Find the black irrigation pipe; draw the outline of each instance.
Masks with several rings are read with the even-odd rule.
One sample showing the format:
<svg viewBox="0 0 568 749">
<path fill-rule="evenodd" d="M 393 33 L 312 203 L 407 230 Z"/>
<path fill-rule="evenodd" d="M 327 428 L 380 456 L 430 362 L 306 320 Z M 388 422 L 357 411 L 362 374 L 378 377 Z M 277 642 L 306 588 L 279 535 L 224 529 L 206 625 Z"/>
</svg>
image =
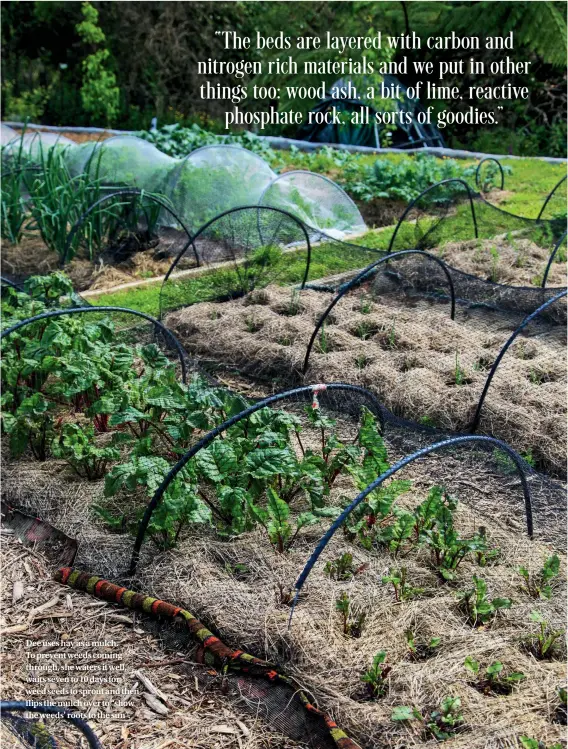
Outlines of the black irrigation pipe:
<svg viewBox="0 0 568 749">
<path fill-rule="evenodd" d="M 564 232 L 553 249 L 549 258 L 545 271 L 543 275 L 543 279 L 541 285 L 542 289 L 545 289 L 547 280 L 550 270 L 552 264 L 559 249 L 563 242 L 565 242 L 568 234 L 568 232 Z"/>
<path fill-rule="evenodd" d="M 308 367 L 310 355 L 318 333 L 333 308 L 345 294 L 360 283 L 369 274 L 382 263 L 389 262 L 397 258 L 405 255 L 418 254 L 426 257 L 436 262 L 441 267 L 445 274 L 450 288 L 451 310 L 450 316 L 453 321 L 455 318 L 455 292 L 452 278 L 446 265 L 441 259 L 424 251 L 415 249 L 413 250 L 406 250 L 386 255 L 368 266 L 347 284 L 341 288 L 339 292 L 330 303 L 319 319 L 315 327 L 309 342 L 304 360 L 302 373 L 305 375 Z"/>
<path fill-rule="evenodd" d="M 475 179 L 476 187 L 480 189 L 480 180 L 481 168 L 484 163 L 488 162 L 492 162 L 496 163 L 499 168 L 501 179 L 500 189 L 504 190 L 505 176 L 503 168 L 500 162 L 497 158 L 489 156 L 482 159 L 479 163 L 477 167 L 475 175 Z"/>
<path fill-rule="evenodd" d="M 37 713 L 41 715 L 52 715 L 60 717 L 71 723 L 79 729 L 87 741 L 90 749 L 103 749 L 102 745 L 93 730 L 86 721 L 76 715 L 76 712 L 68 708 L 57 705 L 35 705 L 31 702 L 23 701 L 0 701 L 0 716 L 5 718 L 16 717 L 13 713 L 26 712 Z"/>
<path fill-rule="evenodd" d="M 409 213 L 424 196 L 432 190 L 442 185 L 457 182 L 464 186 L 466 189 L 470 204 L 474 229 L 475 238 L 478 238 L 478 229 L 472 193 L 471 188 L 465 180 L 458 178 L 449 178 L 436 183 L 423 190 L 415 199 L 411 201 L 402 214 L 398 221 L 395 229 L 390 241 L 387 253 L 391 253 L 395 238 L 404 220 Z"/>
<path fill-rule="evenodd" d="M 568 294 L 568 289 L 564 290 L 552 297 L 524 319 L 507 341 L 502 348 L 494 362 L 487 378 L 477 406 L 475 414 L 468 430 L 472 434 L 476 432 L 480 422 L 482 408 L 490 385 L 498 367 L 505 353 L 523 329 L 543 311 L 560 299 Z"/>
<path fill-rule="evenodd" d="M 187 385 L 187 369 L 185 360 L 186 354 L 177 338 L 174 335 L 165 325 L 158 320 L 147 314 L 139 311 L 127 308 L 112 306 L 92 306 L 88 307 L 73 307 L 66 309 L 48 311 L 23 320 L 4 330 L 0 334 L 0 340 L 1 340 L 18 330 L 32 323 L 46 319 L 74 314 L 91 313 L 118 312 L 131 314 L 142 318 L 148 321 L 158 328 L 173 345 L 180 359 L 182 382 Z"/>
<path fill-rule="evenodd" d="M 206 230 L 217 221 L 228 215 L 242 211 L 256 210 L 257 214 L 257 225 L 259 220 L 260 211 L 270 211 L 274 213 L 278 213 L 289 218 L 300 227 L 305 238 L 307 249 L 307 257 L 306 266 L 303 279 L 300 288 L 304 288 L 308 278 L 311 261 L 311 245 L 308 233 L 305 226 L 302 221 L 286 210 L 270 206 L 249 205 L 231 208 L 217 215 L 200 227 L 190 240 L 197 259 L 198 255 L 195 245 L 195 243 Z M 160 318 L 162 315 L 161 301 L 165 286 L 174 270 L 186 251 L 188 244 L 177 255 L 164 277 L 160 292 Z"/>
<path fill-rule="evenodd" d="M 0 283 L 3 285 L 8 286 L 15 289 L 20 292 L 23 293 L 27 294 L 27 293 L 23 287 L 7 278 L 2 276 L 0 276 Z"/>
<path fill-rule="evenodd" d="M 453 445 L 460 445 L 473 442 L 492 444 L 507 453 L 514 463 L 519 475 L 524 495 L 528 536 L 532 539 L 534 534 L 531 496 L 523 465 L 523 460 L 509 445 L 493 437 L 474 435 L 467 435 L 447 439 L 428 446 L 406 456 L 394 464 L 358 494 L 336 519 L 318 543 L 295 584 L 295 603 L 298 599 L 298 595 L 310 572 L 328 543 L 350 514 L 368 495 L 401 469 L 416 460 L 440 449 Z M 290 620 L 293 616 L 291 611 Z"/>
<path fill-rule="evenodd" d="M 377 398 L 367 390 L 358 386 L 341 383 L 329 383 L 304 386 L 284 391 L 260 400 L 227 420 L 213 429 L 191 448 L 181 458 L 171 469 L 155 492 L 146 509 L 138 530 L 133 549 L 128 575 L 133 576 L 136 571 L 141 549 L 153 512 L 161 501 L 170 483 L 195 455 L 202 449 L 206 447 L 218 436 L 237 423 L 263 408 L 299 395 L 335 391 L 345 391 L 363 394 L 377 404 L 376 412 L 380 423 L 381 433 L 384 433 L 384 419 L 381 406 Z"/>
<path fill-rule="evenodd" d="M 545 200 L 537 217 L 536 222 L 540 222 L 543 213 L 547 205 L 553 196 L 556 191 L 566 180 L 568 175 L 566 175 L 560 179 L 560 180 L 554 187 L 548 195 Z"/>
<path fill-rule="evenodd" d="M 61 267 L 64 267 L 68 260 L 72 242 L 79 228 L 90 214 L 103 203 L 120 196 L 140 196 L 149 200 L 159 205 L 164 209 L 168 211 L 175 220 L 182 228 L 188 238 L 188 240 L 182 249 L 182 255 L 192 243 L 191 234 L 183 222 L 171 207 L 163 200 L 157 196 L 137 188 L 124 188 L 105 195 L 96 201 L 80 216 L 71 229 L 67 237 L 64 251 L 61 262 Z M 194 249 L 197 264 L 199 267 L 199 259 Z"/>
</svg>

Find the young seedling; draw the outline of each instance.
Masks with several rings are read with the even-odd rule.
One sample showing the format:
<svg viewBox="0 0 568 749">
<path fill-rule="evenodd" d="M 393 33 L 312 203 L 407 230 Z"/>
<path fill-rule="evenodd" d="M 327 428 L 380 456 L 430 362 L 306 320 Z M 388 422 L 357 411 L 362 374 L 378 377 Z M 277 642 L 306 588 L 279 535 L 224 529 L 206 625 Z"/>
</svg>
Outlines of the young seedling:
<svg viewBox="0 0 568 749">
<path fill-rule="evenodd" d="M 263 325 L 263 321 L 256 320 L 254 316 L 250 316 L 245 319 L 245 324 L 247 331 L 251 333 L 255 333 L 262 329 Z"/>
<path fill-rule="evenodd" d="M 509 694 L 515 685 L 526 678 L 522 672 L 512 672 L 507 675 L 502 675 L 503 669 L 503 664 L 499 661 L 495 661 L 488 666 L 483 674 L 480 673 L 480 663 L 468 655 L 464 662 L 464 668 L 476 679 L 471 683 L 477 690 L 487 695 L 491 693 L 498 694 Z"/>
<path fill-rule="evenodd" d="M 495 245 L 490 248 L 489 252 L 491 257 L 490 272 L 490 280 L 496 283 L 499 279 L 499 258 L 500 260 L 499 251 Z"/>
<path fill-rule="evenodd" d="M 363 314 L 370 314 L 372 306 L 371 301 L 367 298 L 363 296 L 362 296 L 360 300 L 360 313 Z"/>
<path fill-rule="evenodd" d="M 376 327 L 373 323 L 366 321 L 361 321 L 358 325 L 355 331 L 357 337 L 364 341 L 371 337 L 376 331 Z"/>
<path fill-rule="evenodd" d="M 465 384 L 466 379 L 464 371 L 460 366 L 459 357 L 458 351 L 456 349 L 455 358 L 454 376 L 455 384 L 458 386 Z"/>
<path fill-rule="evenodd" d="M 410 629 L 405 631 L 405 635 L 408 651 L 408 658 L 414 661 L 425 660 L 433 656 L 441 643 L 441 637 L 432 637 L 427 641 L 416 641 L 416 634 Z"/>
<path fill-rule="evenodd" d="M 536 573 L 530 573 L 527 567 L 521 565 L 517 570 L 524 582 L 520 587 L 522 591 L 526 593 L 533 598 L 539 598 L 550 599 L 553 593 L 551 582 L 559 575 L 560 558 L 556 553 L 547 558 L 541 570 Z"/>
<path fill-rule="evenodd" d="M 519 737 L 520 745 L 523 749 L 562 749 L 561 743 L 557 742 L 553 744 L 548 746 L 543 742 L 536 739 L 525 736 Z"/>
<path fill-rule="evenodd" d="M 329 344 L 327 335 L 326 331 L 325 322 L 322 326 L 320 334 L 320 341 L 319 341 L 321 353 L 327 354 L 329 351 Z"/>
<path fill-rule="evenodd" d="M 408 706 L 399 706 L 395 707 L 391 715 L 391 720 L 403 722 L 417 720 L 423 724 L 426 734 L 435 738 L 439 741 L 446 740 L 455 734 L 460 728 L 464 722 L 463 716 L 460 711 L 461 705 L 461 701 L 459 697 L 448 697 L 443 699 L 438 709 L 432 711 L 424 716 L 417 708 Z"/>
<path fill-rule="evenodd" d="M 513 602 L 507 598 L 499 598 L 489 599 L 487 595 L 487 586 L 484 580 L 473 575 L 474 588 L 465 591 L 461 591 L 457 593 L 457 597 L 460 602 L 460 606 L 467 616 L 468 621 L 473 627 L 477 627 L 490 624 L 500 610 L 509 609 Z"/>
<path fill-rule="evenodd" d="M 291 298 L 287 310 L 287 316 L 295 316 L 300 312 L 299 290 L 294 288 L 291 294 Z"/>
<path fill-rule="evenodd" d="M 567 705 L 568 691 L 566 687 L 559 687 L 557 690 L 557 695 L 559 702 L 556 712 L 555 721 L 563 725 L 567 725 Z"/>
<path fill-rule="evenodd" d="M 364 369 L 369 364 L 371 360 L 365 355 L 361 354 L 357 356 L 355 360 L 355 364 L 358 369 Z"/>
<path fill-rule="evenodd" d="M 501 555 L 501 548 L 490 548 L 488 545 L 487 531 L 484 526 L 480 526 L 477 535 L 483 542 L 486 548 L 479 549 L 475 554 L 476 564 L 481 567 L 486 567 L 495 564 Z"/>
<path fill-rule="evenodd" d="M 386 678 L 392 669 L 392 667 L 384 665 L 386 658 L 386 651 L 381 651 L 374 656 L 372 666 L 361 677 L 361 681 L 365 683 L 372 699 L 377 699 L 386 695 L 388 691 L 388 686 Z"/>
<path fill-rule="evenodd" d="M 353 563 L 353 556 L 349 553 L 344 553 L 339 557 L 331 561 L 327 562 L 324 568 L 324 572 L 332 579 L 339 581 L 346 581 L 351 579 L 356 573 Z"/>
<path fill-rule="evenodd" d="M 336 610 L 340 613 L 344 635 L 353 638 L 360 638 L 366 616 L 365 612 L 354 613 L 352 609 L 350 598 L 344 591 L 336 602 Z"/>
<path fill-rule="evenodd" d="M 382 577 L 382 584 L 392 584 L 394 591 L 396 602 L 406 601 L 424 592 L 424 588 L 415 588 L 408 584 L 407 577 L 407 568 L 401 567 L 400 569 L 390 568 L 388 575 Z"/>
<path fill-rule="evenodd" d="M 555 657 L 557 641 L 565 634 L 565 630 L 556 630 L 552 629 L 544 618 L 541 612 L 533 610 L 530 615 L 531 620 L 539 625 L 537 632 L 526 638 L 524 643 L 526 648 L 539 660 L 551 660 Z"/>
</svg>

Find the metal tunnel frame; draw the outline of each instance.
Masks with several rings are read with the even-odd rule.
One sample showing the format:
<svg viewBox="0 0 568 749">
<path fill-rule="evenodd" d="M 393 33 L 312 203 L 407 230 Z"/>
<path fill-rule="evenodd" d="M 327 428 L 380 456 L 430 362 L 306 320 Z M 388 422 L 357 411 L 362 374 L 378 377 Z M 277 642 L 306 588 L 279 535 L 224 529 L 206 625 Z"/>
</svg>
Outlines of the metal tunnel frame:
<svg viewBox="0 0 568 749">
<path fill-rule="evenodd" d="M 543 277 L 542 281 L 541 286 L 544 289 L 546 286 L 547 279 L 553 262 L 558 251 L 560 247 L 566 240 L 568 232 L 565 232 L 560 238 L 554 247 L 550 255 Z"/>
<path fill-rule="evenodd" d="M 455 292 L 452 278 L 445 263 L 439 258 L 427 252 L 415 249 L 411 249 L 385 255 L 380 259 L 369 265 L 347 284 L 341 288 L 339 292 L 330 303 L 317 322 L 309 342 L 304 360 L 302 373 L 305 375 L 308 367 L 310 355 L 318 333 L 332 309 L 346 293 L 363 281 L 375 268 L 384 263 L 406 255 L 417 254 L 428 258 L 436 262 L 442 269 L 446 276 L 450 290 L 451 308 L 450 316 L 453 321 L 455 318 Z"/>
<path fill-rule="evenodd" d="M 492 366 L 487 378 L 472 421 L 469 427 L 470 433 L 474 434 L 479 426 L 481 418 L 481 413 L 486 396 L 493 378 L 500 363 L 505 353 L 523 329 L 542 312 L 563 297 L 567 296 L 568 290 L 564 289 L 539 307 L 532 313 L 526 317 L 523 321 L 516 329 L 506 342 L 499 353 Z"/>
<path fill-rule="evenodd" d="M 16 713 L 36 713 L 40 715 L 52 715 L 60 717 L 72 724 L 80 730 L 89 745 L 90 749 L 103 749 L 102 745 L 93 730 L 86 721 L 81 718 L 76 716 L 74 711 L 68 708 L 56 705 L 31 705 L 26 701 L 0 701 L 0 718 Z"/>
<path fill-rule="evenodd" d="M 303 279 L 300 288 L 304 288 L 308 278 L 311 262 L 311 245 L 308 232 L 302 221 L 288 211 L 278 208 L 270 206 L 249 205 L 232 208 L 222 212 L 201 226 L 191 238 L 186 246 L 180 250 L 164 277 L 161 287 L 160 294 L 160 317 L 162 316 L 161 301 L 165 285 L 191 243 L 199 267 L 200 263 L 195 243 L 206 230 L 218 220 L 228 215 L 242 211 L 257 211 L 257 222 L 259 221 L 260 211 L 270 211 L 274 213 L 278 213 L 290 219 L 299 226 L 305 238 L 307 249 L 307 257 L 306 266 Z"/>
<path fill-rule="evenodd" d="M 92 212 L 101 205 L 110 200 L 122 196 L 138 196 L 146 198 L 168 211 L 175 220 L 182 228 L 188 239 L 185 245 L 182 249 L 182 255 L 192 242 L 191 234 L 187 228 L 171 206 L 163 199 L 146 191 L 136 188 L 122 188 L 124 189 L 114 190 L 110 193 L 100 198 L 91 205 L 79 218 L 72 227 L 67 236 L 64 252 L 61 260 L 60 267 L 64 267 L 69 259 L 69 254 L 74 237 L 80 227 Z M 199 259 L 196 253 L 196 262 L 199 267 Z"/>
<path fill-rule="evenodd" d="M 423 190 L 415 199 L 411 201 L 402 214 L 398 221 L 390 241 L 387 251 L 390 255 L 397 234 L 406 217 L 419 201 L 428 193 L 439 186 L 456 182 L 464 186 L 468 195 L 474 228 L 474 236 L 478 239 L 478 229 L 477 222 L 473 200 L 473 194 L 471 188 L 465 180 L 458 178 L 449 178 L 436 183 Z"/>
<path fill-rule="evenodd" d="M 245 418 L 266 407 L 299 395 L 327 391 L 345 391 L 362 393 L 376 403 L 376 413 L 380 423 L 381 433 L 384 433 L 384 421 L 381 404 L 375 396 L 367 390 L 358 386 L 341 383 L 330 383 L 305 386 L 284 391 L 260 400 L 227 420 L 213 429 L 184 454 L 180 459 L 170 470 L 156 491 L 147 506 L 143 517 L 140 523 L 134 545 L 128 575 L 133 576 L 136 571 L 141 549 L 153 512 L 159 504 L 169 485 L 176 476 L 199 451 L 207 446 L 219 435 Z"/>
<path fill-rule="evenodd" d="M 394 464 L 358 494 L 336 519 L 318 543 L 295 584 L 295 602 L 310 572 L 328 543 L 352 511 L 372 492 L 401 469 L 418 459 L 445 447 L 473 442 L 491 444 L 506 452 L 514 463 L 519 475 L 524 495 L 528 536 L 533 539 L 533 522 L 531 496 L 523 465 L 523 461 L 516 451 L 500 440 L 491 437 L 474 435 L 465 435 L 444 440 L 428 446 L 406 456 Z M 291 611 L 290 620 L 293 616 Z"/>
<path fill-rule="evenodd" d="M 4 330 L 0 334 L 0 340 L 4 339 L 14 332 L 32 323 L 46 319 L 54 318 L 74 314 L 93 313 L 116 312 L 132 314 L 148 321 L 158 328 L 173 345 L 180 359 L 182 382 L 187 385 L 187 369 L 185 360 L 187 355 L 180 343 L 171 331 L 162 323 L 158 320 L 147 314 L 133 309 L 111 306 L 94 306 L 90 307 L 73 307 L 65 309 L 55 310 L 48 311 L 21 321 Z"/>
<path fill-rule="evenodd" d="M 563 176 L 556 185 L 555 185 L 546 198 L 541 208 L 536 220 L 537 222 L 541 221 L 542 215 L 546 207 L 556 191 L 567 179 L 567 175 Z"/>
<path fill-rule="evenodd" d="M 505 178 L 505 174 L 502 166 L 500 162 L 497 158 L 489 156 L 489 157 L 482 158 L 477 167 L 475 175 L 475 179 L 476 187 L 479 188 L 480 184 L 481 168 L 484 163 L 488 162 L 492 162 L 496 163 L 499 168 L 501 179 L 500 190 L 504 189 Z"/>
</svg>

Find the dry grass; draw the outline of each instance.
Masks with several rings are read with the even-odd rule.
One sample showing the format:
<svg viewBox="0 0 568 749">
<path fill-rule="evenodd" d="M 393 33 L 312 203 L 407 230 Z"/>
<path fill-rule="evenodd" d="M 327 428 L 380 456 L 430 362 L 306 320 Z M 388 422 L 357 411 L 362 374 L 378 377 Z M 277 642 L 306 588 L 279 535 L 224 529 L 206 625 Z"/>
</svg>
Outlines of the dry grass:
<svg viewBox="0 0 568 749">
<path fill-rule="evenodd" d="M 517 286 L 534 286 L 539 287 L 551 252 L 550 248 L 545 249 L 526 239 L 509 239 L 500 238 L 492 240 L 475 240 L 447 243 L 437 253 L 448 265 L 477 277 L 502 284 Z M 553 262 L 548 275 L 547 287 L 563 287 L 567 286 L 566 263 Z"/>
<path fill-rule="evenodd" d="M 209 676 L 205 667 L 193 664 L 193 652 L 168 653 L 163 650 L 158 639 L 146 631 L 133 613 L 61 586 L 51 580 L 49 560 L 6 535 L 1 548 L 2 570 L 0 581 L 0 599 L 2 606 L 3 653 L 2 658 L 2 699 L 31 699 L 27 680 L 28 652 L 27 640 L 70 640 L 85 642 L 111 639 L 118 643 L 125 667 L 114 684 L 101 683 L 100 688 L 124 689 L 131 694 L 132 707 L 120 708 L 126 717 L 122 719 L 112 717 L 89 720 L 104 746 L 115 749 L 227 749 L 299 749 L 299 745 L 281 736 L 270 733 L 264 723 L 240 709 L 238 701 L 221 694 L 220 680 Z M 144 689 L 134 673 L 140 670 L 167 699 L 168 715 L 159 715 L 150 708 L 143 697 Z M 30 611 L 55 598 L 59 599 L 24 631 L 6 634 L 6 630 L 26 620 Z M 21 745 L 4 726 L 0 732 L 3 746 L 21 749 Z M 49 688 L 45 694 L 32 697 L 52 703 L 65 703 L 65 697 L 53 695 Z M 24 596 L 16 604 L 11 603 L 15 582 L 23 584 Z M 54 737 L 62 739 L 62 727 L 56 727 Z M 76 739 L 60 746 L 77 747 Z M 102 698 L 99 693 L 92 696 L 94 704 Z M 75 652 L 80 648 L 66 647 L 66 652 Z M 94 705 L 90 713 L 95 714 L 99 709 Z M 51 690 L 58 686 L 51 682 Z"/>
<path fill-rule="evenodd" d="M 470 423 L 492 362 L 518 322 L 496 313 L 458 308 L 455 321 L 451 321 L 447 304 L 424 299 L 419 301 L 386 294 L 372 300 L 361 291 L 345 296 L 335 307 L 313 349 L 306 382 L 343 381 L 368 387 L 394 413 L 416 421 L 425 419 L 443 428 L 463 429 Z M 301 292 L 296 311 L 290 289 L 271 287 L 234 302 L 198 304 L 167 315 L 165 322 L 196 357 L 246 372 L 251 376 L 271 378 L 280 386 L 302 382 L 302 366 L 308 342 L 317 319 L 332 297 L 312 290 Z M 520 452 L 529 452 L 540 463 L 562 475 L 565 467 L 566 420 L 565 332 L 559 327 L 549 330 L 535 329 L 532 336 L 521 336 L 503 360 L 491 386 L 482 416 L 481 432 L 505 439 Z"/>
</svg>

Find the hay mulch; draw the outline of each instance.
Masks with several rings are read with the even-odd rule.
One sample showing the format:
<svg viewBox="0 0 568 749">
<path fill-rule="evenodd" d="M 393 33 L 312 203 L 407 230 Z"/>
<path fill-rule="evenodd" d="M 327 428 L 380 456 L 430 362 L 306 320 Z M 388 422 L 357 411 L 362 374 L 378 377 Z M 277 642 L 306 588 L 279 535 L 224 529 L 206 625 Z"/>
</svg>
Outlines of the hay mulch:
<svg viewBox="0 0 568 749">
<path fill-rule="evenodd" d="M 186 533 L 177 549 L 160 553 L 148 542 L 138 574 L 137 588 L 189 608 L 230 645 L 279 662 L 364 748 L 395 749 L 438 745 L 415 724 L 403 725 L 389 719 L 395 705 L 410 705 L 430 713 L 445 696 L 460 696 L 465 726 L 444 744 L 449 749 L 510 749 L 523 734 L 551 744 L 562 739 L 565 729 L 559 723 L 559 702 L 556 691 L 565 682 L 565 649 L 561 643 L 553 661 L 539 661 L 524 647 L 538 625 L 530 620 L 530 611 L 539 610 L 554 630 L 565 627 L 565 565 L 549 600 L 532 598 L 520 589 L 521 579 L 515 569 L 521 564 L 536 573 L 553 550 L 552 545 L 532 542 L 524 535 L 522 513 L 516 511 L 517 491 L 495 481 L 490 472 L 477 475 L 468 464 L 440 456 L 433 462 L 412 465 L 399 477 L 412 479 L 412 489 L 398 500 L 408 510 L 423 500 L 432 484 L 453 477 L 459 502 L 455 525 L 465 537 L 485 525 L 492 545 L 501 549 L 497 563 L 481 568 L 472 560 L 464 560 L 455 583 L 443 583 L 434 571 L 426 549 L 407 550 L 397 559 L 380 547 L 367 551 L 337 533 L 309 577 L 289 630 L 289 592 L 326 525 L 306 529 L 288 554 L 276 554 L 261 528 L 227 542 L 218 539 L 213 531 L 202 527 Z M 82 528 L 78 566 L 109 576 L 105 567 L 116 563 L 111 557 L 122 546 L 124 571 L 132 538 L 108 533 L 89 516 L 90 506 L 101 501 L 102 485 L 79 482 L 53 461 L 42 467 L 43 483 L 39 483 L 33 464 L 20 461 L 7 469 L 3 489 L 5 496 L 45 517 L 66 533 Z M 486 580 L 490 597 L 510 597 L 513 608 L 500 613 L 492 624 L 473 629 L 458 606 L 456 592 L 469 587 L 474 573 Z M 519 670 L 527 677 L 507 696 L 480 693 L 462 665 L 469 654 L 485 667 L 499 659 L 506 673 Z M 390 671 L 387 696 L 369 702 L 360 678 L 380 650 L 386 650 Z M 397 604 L 391 587 L 380 579 L 391 566 L 405 566 L 411 585 L 424 591 L 409 601 Z M 353 612 L 367 615 L 360 638 L 345 637 L 335 603 L 344 591 L 349 596 Z M 325 563 L 346 552 L 352 553 L 357 574 L 347 582 L 332 581 L 324 572 Z M 161 690 L 192 702 L 191 684 L 172 678 L 172 668 L 150 670 L 150 679 L 165 674 L 156 684 Z M 413 630 L 419 643 L 440 636 L 441 644 L 431 656 L 414 661 L 409 655 L 404 631 Z M 152 642 L 137 636 L 133 645 L 125 640 L 125 652 L 141 653 L 144 662 L 157 657 Z M 99 618 L 94 630 L 113 625 L 102 607 L 91 609 Z M 53 583 L 45 581 L 40 588 L 42 602 L 53 594 Z M 85 606 L 85 599 L 70 591 L 75 606 Z M 338 485 L 337 492 L 351 497 L 345 484 Z M 214 723 L 236 724 L 226 717 Z M 188 693 L 178 692 L 179 686 L 187 686 Z M 41 623 L 62 630 L 59 624 Z M 286 747 L 278 742 L 265 746 Z M 196 746 L 216 746 L 203 742 Z"/>
<path fill-rule="evenodd" d="M 382 403 L 398 416 L 452 430 L 462 430 L 470 423 L 491 365 L 518 321 L 489 311 L 458 308 L 455 321 L 450 320 L 448 304 L 426 299 L 405 299 L 393 294 L 374 299 L 360 291 L 344 297 L 335 307 L 312 352 L 305 382 L 345 382 L 361 385 L 376 393 Z M 190 352 L 202 360 L 238 370 L 257 378 L 271 378 L 278 387 L 301 383 L 303 360 L 316 321 L 331 299 L 331 295 L 307 290 L 296 299 L 288 288 L 270 287 L 233 302 L 197 304 L 170 314 L 164 320 Z M 536 329 L 537 335 L 521 336 L 504 358 L 491 385 L 482 416 L 481 432 L 506 440 L 520 452 L 531 453 L 537 464 L 562 475 L 565 469 L 566 417 L 566 395 L 565 340 L 562 328 Z"/>
<path fill-rule="evenodd" d="M 110 717 L 88 719 L 104 747 L 116 749 L 267 749 L 299 749 L 300 745 L 268 730 L 263 721 L 240 709 L 238 701 L 223 694 L 221 679 L 208 675 L 206 667 L 194 663 L 193 652 L 165 652 L 159 638 L 145 630 L 144 622 L 133 613 L 57 584 L 51 578 L 53 570 L 48 560 L 33 550 L 26 548 L 3 527 L 1 552 L 2 568 L 0 583 L 2 650 L 2 699 L 32 699 L 53 704 L 74 702 L 56 694 L 57 682 L 47 682 L 46 694 L 30 696 L 28 680 L 29 651 L 48 653 L 50 648 L 26 645 L 26 640 L 61 642 L 61 648 L 51 647 L 54 653 L 60 652 L 67 641 L 86 642 L 113 640 L 122 654 L 125 670 L 113 676 L 119 681 L 109 684 L 103 681 L 92 696 L 93 707 L 84 709 L 88 715 L 100 712 L 97 703 L 103 698 L 102 689 L 123 689 L 121 699 L 128 699 L 133 705 L 110 710 Z M 160 694 L 161 713 L 150 707 L 144 694 L 151 694 L 134 672 L 142 674 Z M 21 749 L 22 745 L 3 725 L 0 731 L 3 746 Z M 62 737 L 61 729 L 55 722 L 54 738 Z M 81 648 L 65 645 L 65 652 L 77 652 Z M 40 662 L 50 665 L 55 659 L 45 658 Z M 13 602 L 15 590 L 23 597 Z M 114 718 L 119 711 L 126 717 Z M 99 653 L 110 649 L 99 647 Z"/>
<path fill-rule="evenodd" d="M 494 239 L 476 240 L 447 243 L 436 253 L 449 265 L 464 272 L 489 281 L 513 286 L 540 287 L 543 275 L 550 256 L 551 248 L 544 249 L 528 239 L 520 239 L 499 237 Z M 547 281 L 547 287 L 565 287 L 567 283 L 566 262 L 552 262 Z"/>
</svg>

